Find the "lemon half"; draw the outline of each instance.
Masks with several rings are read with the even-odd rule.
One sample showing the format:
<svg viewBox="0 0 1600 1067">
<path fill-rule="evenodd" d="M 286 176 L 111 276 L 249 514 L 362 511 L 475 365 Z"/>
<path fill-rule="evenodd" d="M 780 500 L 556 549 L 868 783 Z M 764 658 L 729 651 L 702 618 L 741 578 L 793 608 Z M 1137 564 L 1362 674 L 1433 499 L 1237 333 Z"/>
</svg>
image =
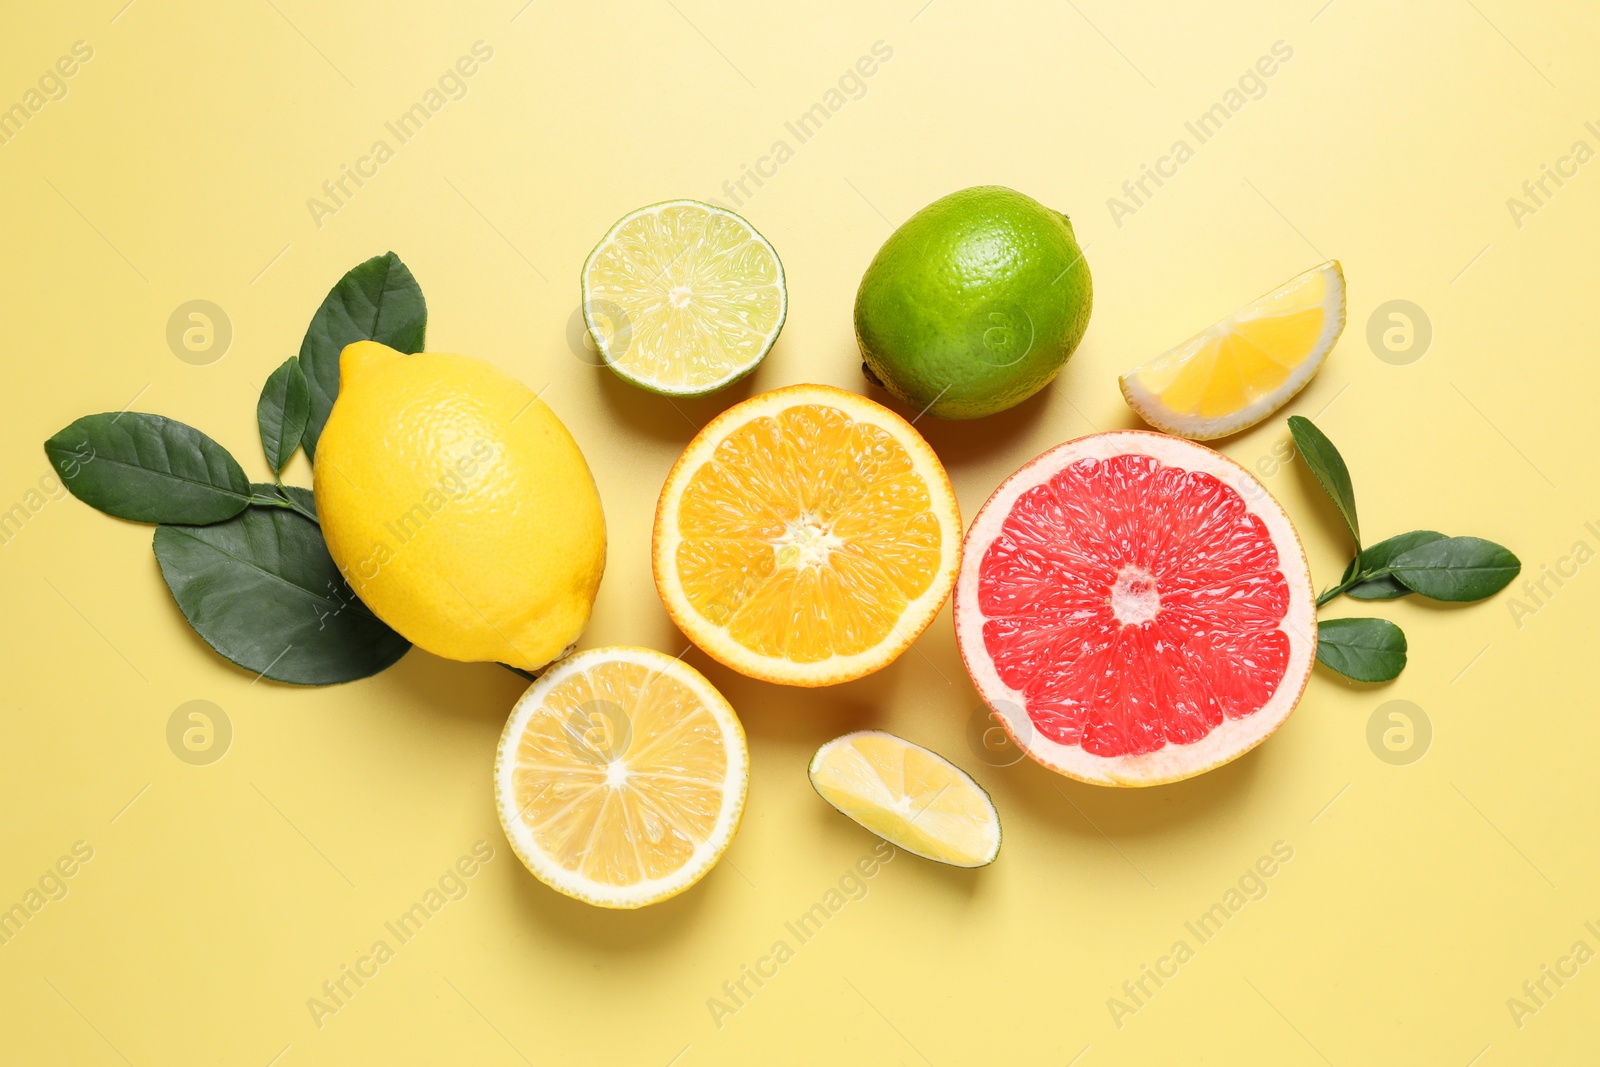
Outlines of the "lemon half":
<svg viewBox="0 0 1600 1067">
<path fill-rule="evenodd" d="M 748 790 L 749 756 L 743 728 L 729 704 L 703 676 L 680 660 L 646 648 L 612 647 L 584 651 L 560 661 L 532 685 L 514 708 L 501 739 L 495 764 L 495 788 L 500 819 L 515 852 L 540 880 L 567 895 L 604 908 L 636 908 L 675 896 L 703 877 L 727 849 L 739 824 Z"/>
</svg>

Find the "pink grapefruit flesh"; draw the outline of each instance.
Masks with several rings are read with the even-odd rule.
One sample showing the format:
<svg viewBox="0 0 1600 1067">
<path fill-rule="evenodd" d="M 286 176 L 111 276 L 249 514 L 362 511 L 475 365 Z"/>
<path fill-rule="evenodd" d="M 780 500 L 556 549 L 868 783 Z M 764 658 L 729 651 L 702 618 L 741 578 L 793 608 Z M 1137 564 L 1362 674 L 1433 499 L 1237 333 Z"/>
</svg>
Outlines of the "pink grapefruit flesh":
<svg viewBox="0 0 1600 1067">
<path fill-rule="evenodd" d="M 1309 569 L 1296 532 L 1282 508 L 1247 470 L 1209 448 L 1167 435 L 1116 430 L 1070 441 L 1042 454 L 1009 478 L 980 510 L 966 538 L 953 602 L 958 644 L 972 680 L 1015 743 L 1033 759 L 1062 774 L 1099 785 L 1155 785 L 1193 776 L 1232 760 L 1265 739 L 1286 719 L 1302 695 L 1315 658 L 1315 609 Z"/>
</svg>

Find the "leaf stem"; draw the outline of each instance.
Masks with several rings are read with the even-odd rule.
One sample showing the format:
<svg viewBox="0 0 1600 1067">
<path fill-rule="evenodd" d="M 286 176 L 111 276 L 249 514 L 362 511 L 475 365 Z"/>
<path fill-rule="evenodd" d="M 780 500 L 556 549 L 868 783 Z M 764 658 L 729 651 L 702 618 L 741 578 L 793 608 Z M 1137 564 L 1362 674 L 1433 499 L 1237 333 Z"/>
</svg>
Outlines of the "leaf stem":
<svg viewBox="0 0 1600 1067">
<path fill-rule="evenodd" d="M 1315 607 L 1320 608 L 1346 591 L 1362 579 L 1359 575 L 1343 582 L 1325 591 L 1318 596 L 1315 602 Z"/>
<path fill-rule="evenodd" d="M 1368 571 L 1359 571 L 1338 584 L 1320 594 L 1315 601 L 1315 606 L 1319 608 L 1356 585 L 1363 583 L 1370 580 L 1387 576 L 1392 573 L 1391 568 L 1383 567 Z"/>
<path fill-rule="evenodd" d="M 531 672 L 510 665 L 505 663 L 498 663 L 496 664 L 530 681 L 536 681 L 540 677 L 540 673 Z"/>
<path fill-rule="evenodd" d="M 292 510 L 320 526 L 320 521 L 315 513 L 304 508 L 296 502 L 283 483 L 279 472 L 274 471 L 273 475 L 275 483 L 283 495 L 281 500 L 252 497 L 252 503 L 266 503 Z"/>
</svg>

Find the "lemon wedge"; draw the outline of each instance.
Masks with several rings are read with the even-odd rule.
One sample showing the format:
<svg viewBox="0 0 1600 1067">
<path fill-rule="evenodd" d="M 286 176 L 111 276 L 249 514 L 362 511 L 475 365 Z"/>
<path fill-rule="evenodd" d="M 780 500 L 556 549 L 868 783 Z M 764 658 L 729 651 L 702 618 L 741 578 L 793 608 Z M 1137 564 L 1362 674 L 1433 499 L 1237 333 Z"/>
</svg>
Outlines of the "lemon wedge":
<svg viewBox="0 0 1600 1067">
<path fill-rule="evenodd" d="M 812 759 L 808 773 L 816 791 L 840 812 L 901 849 L 929 859 L 961 867 L 985 866 L 995 860 L 1002 840 L 998 813 L 986 792 L 966 773 L 939 755 L 887 732 L 861 731 L 842 736 L 822 746 Z"/>
<path fill-rule="evenodd" d="M 1341 334 L 1346 318 L 1345 280 L 1339 262 L 1330 261 L 1297 276 L 1176 347 L 1122 376 L 1120 382 L 1126 401 L 1147 423 L 1169 433 L 1195 440 L 1217 439 L 1257 424 L 1287 403 L 1314 375 Z"/>
</svg>

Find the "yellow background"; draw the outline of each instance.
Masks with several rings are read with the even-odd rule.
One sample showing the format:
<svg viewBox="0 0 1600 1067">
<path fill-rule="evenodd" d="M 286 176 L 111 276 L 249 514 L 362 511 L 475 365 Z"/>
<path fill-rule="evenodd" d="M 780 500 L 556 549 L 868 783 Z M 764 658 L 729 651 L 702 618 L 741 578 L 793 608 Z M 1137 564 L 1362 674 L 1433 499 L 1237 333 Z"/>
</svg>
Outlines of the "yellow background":
<svg viewBox="0 0 1600 1067">
<path fill-rule="evenodd" d="M 1589 163 L 1518 226 L 1506 202 L 1600 121 L 1593 5 L 1485 0 L 1000 4 L 953 0 L 777 5 L 684 0 L 478 0 L 442 5 L 253 0 L 99 0 L 10 11 L 0 38 L 0 105 L 19 99 L 79 39 L 95 54 L 0 153 L 0 301 L 6 324 L 0 508 L 11 508 L 49 471 L 40 443 L 78 415 L 132 405 L 201 426 L 264 478 L 253 414 L 259 385 L 291 353 L 328 286 L 364 257 L 397 250 L 428 296 L 430 346 L 489 358 L 544 393 L 588 453 L 610 522 L 609 566 L 586 643 L 683 648 L 648 578 L 648 522 L 664 472 L 701 423 L 749 391 L 810 380 L 863 389 L 849 321 L 855 283 L 891 227 L 934 198 L 971 184 L 1006 183 L 1071 214 L 1093 270 L 1096 304 L 1086 341 L 1050 389 L 1013 413 L 974 424 L 918 422 L 947 463 L 968 518 L 1003 476 L 1050 444 L 1133 422 L 1114 376 L 1302 269 L 1337 256 L 1349 276 L 1349 327 L 1325 368 L 1289 410 L 1315 416 L 1349 459 L 1369 540 L 1421 526 L 1507 543 L 1533 578 L 1600 536 L 1591 422 L 1600 163 Z M 1505 1002 L 1600 923 L 1595 706 L 1577 668 L 1593 660 L 1600 564 L 1586 563 L 1518 626 L 1507 592 L 1464 609 L 1407 601 L 1326 611 L 1394 618 L 1411 637 L 1411 666 L 1387 687 L 1352 686 L 1319 668 L 1297 713 L 1262 749 L 1197 781 L 1135 793 L 1081 786 L 1028 763 L 989 767 L 967 743 L 979 701 L 960 668 L 947 609 L 908 655 L 872 678 L 818 693 L 751 683 L 689 653 L 741 713 L 752 742 L 753 778 L 745 824 L 723 863 L 690 893 L 639 913 L 607 913 L 561 898 L 525 873 L 503 842 L 489 794 L 493 744 L 522 683 L 503 670 L 412 654 L 376 679 L 315 691 L 253 681 L 190 634 L 157 574 L 147 528 L 115 522 L 70 498 L 46 501 L 0 548 L 5 615 L 0 907 L 17 901 L 78 840 L 95 855 L 0 953 L 0 1060 L 28 1064 L 667 1063 L 1552 1064 L 1600 1058 L 1600 964 L 1590 962 L 1519 1028 Z M 782 254 L 792 303 L 783 337 L 752 381 L 710 401 L 675 404 L 638 392 L 580 358 L 567 339 L 582 258 L 617 216 L 661 198 L 714 196 L 781 137 L 796 152 L 741 209 Z M 803 768 L 819 742 L 858 727 L 888 728 L 955 758 L 992 791 L 1006 829 L 999 862 L 971 873 L 900 856 L 719 1029 L 706 1006 L 874 845 L 812 795 Z M 305 204 L 480 39 L 495 52 L 454 100 L 319 229 Z M 495 858 L 320 1030 L 305 1004 L 481 839 Z M 1294 859 L 1120 1028 L 1106 1005 L 1279 840 Z M 1106 205 L 1280 39 L 1294 58 L 1120 228 Z M 1296 461 L 1264 479 L 1300 526 L 1319 585 L 1336 581 L 1346 549 L 1332 512 Z M 1408 366 L 1379 361 L 1365 339 L 1369 316 L 1391 298 L 1416 302 L 1433 322 L 1432 349 Z M 164 339 L 172 309 L 197 297 L 225 308 L 235 339 L 212 365 L 180 362 Z M 213 700 L 233 722 L 232 749 L 209 767 L 181 763 L 164 738 L 175 707 Z M 1421 761 L 1394 767 L 1368 749 L 1368 717 L 1391 698 L 1421 706 L 1435 734 Z M 894 56 L 803 146 L 784 130 L 880 40 Z M 1253 466 L 1287 436 L 1277 417 L 1222 447 Z"/>
</svg>

